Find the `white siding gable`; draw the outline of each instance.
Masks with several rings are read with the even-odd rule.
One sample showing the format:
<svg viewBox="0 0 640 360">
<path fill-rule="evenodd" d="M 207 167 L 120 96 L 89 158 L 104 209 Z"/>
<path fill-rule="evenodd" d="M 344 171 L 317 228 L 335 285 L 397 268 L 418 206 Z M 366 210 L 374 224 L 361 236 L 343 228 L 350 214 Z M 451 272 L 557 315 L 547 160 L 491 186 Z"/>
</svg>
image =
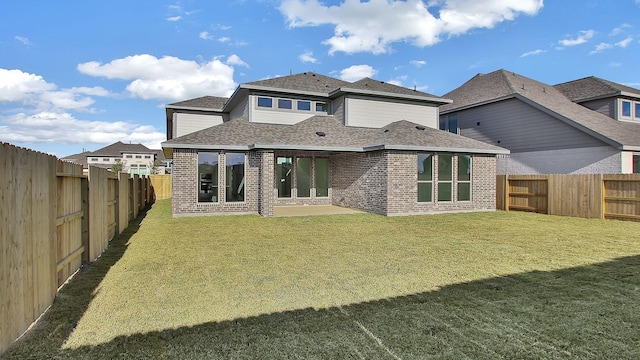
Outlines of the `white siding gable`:
<svg viewBox="0 0 640 360">
<path fill-rule="evenodd" d="M 174 137 L 178 137 L 217 125 L 224 123 L 222 114 L 200 114 L 178 113 L 174 113 L 174 122 L 176 125 L 176 129 Z"/>
<path fill-rule="evenodd" d="M 397 121 L 401 120 L 405 120 L 426 126 L 432 128 L 437 128 L 439 111 L 437 106 L 422 105 L 398 100 L 376 99 L 349 96 L 345 100 L 345 125 L 357 127 L 367 127 L 380 128 Z"/>
</svg>

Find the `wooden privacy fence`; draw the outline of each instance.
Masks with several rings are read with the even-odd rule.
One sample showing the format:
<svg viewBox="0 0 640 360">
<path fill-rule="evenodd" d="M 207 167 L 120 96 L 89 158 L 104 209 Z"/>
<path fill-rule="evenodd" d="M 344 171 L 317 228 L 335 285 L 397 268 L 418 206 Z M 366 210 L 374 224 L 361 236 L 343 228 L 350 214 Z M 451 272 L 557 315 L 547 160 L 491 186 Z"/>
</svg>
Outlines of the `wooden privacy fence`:
<svg viewBox="0 0 640 360">
<path fill-rule="evenodd" d="M 640 174 L 559 174 L 555 175 L 498 175 L 496 186 L 496 208 L 500 210 L 510 210 L 529 211 L 547 214 L 588 218 L 601 218 L 640 221 Z"/>
<path fill-rule="evenodd" d="M 110 240 L 125 229 L 133 218 L 153 201 L 152 187 L 149 178 L 121 173 L 117 175 L 105 169 L 90 166 L 88 176 L 83 175 L 82 166 L 62 161 L 49 155 L 17 147 L 0 142 L 0 355 L 17 338 L 51 305 L 59 287 L 85 263 L 96 260 L 107 247 Z"/>
<path fill-rule="evenodd" d="M 172 176 L 169 174 L 160 174 L 158 175 L 150 175 L 149 177 L 151 181 L 153 188 L 153 192 L 155 196 L 155 200 L 161 200 L 171 198 L 172 194 Z"/>
</svg>

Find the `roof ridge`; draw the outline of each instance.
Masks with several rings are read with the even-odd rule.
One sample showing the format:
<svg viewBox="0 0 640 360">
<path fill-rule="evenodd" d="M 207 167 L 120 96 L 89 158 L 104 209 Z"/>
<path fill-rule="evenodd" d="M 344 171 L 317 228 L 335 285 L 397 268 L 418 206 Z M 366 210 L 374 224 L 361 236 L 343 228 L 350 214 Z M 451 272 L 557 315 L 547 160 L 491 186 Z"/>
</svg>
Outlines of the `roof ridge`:
<svg viewBox="0 0 640 360">
<path fill-rule="evenodd" d="M 512 82 L 510 78 L 507 74 L 507 70 L 503 69 L 500 69 L 499 71 L 508 85 L 511 90 L 512 94 L 520 93 L 518 91 Z M 515 72 L 511 72 L 514 77 L 516 76 L 516 73 Z"/>
</svg>

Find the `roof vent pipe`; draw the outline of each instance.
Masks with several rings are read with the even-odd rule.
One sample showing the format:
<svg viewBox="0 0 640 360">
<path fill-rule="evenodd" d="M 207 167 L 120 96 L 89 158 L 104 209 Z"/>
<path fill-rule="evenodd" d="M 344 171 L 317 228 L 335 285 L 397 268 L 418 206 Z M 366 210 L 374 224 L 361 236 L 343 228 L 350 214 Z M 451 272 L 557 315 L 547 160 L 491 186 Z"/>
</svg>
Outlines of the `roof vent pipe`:
<svg viewBox="0 0 640 360">
<path fill-rule="evenodd" d="M 326 135 L 324 132 L 318 131 L 317 130 L 316 135 L 320 137 L 325 137 Z"/>
<path fill-rule="evenodd" d="M 419 126 L 419 125 L 415 127 L 417 129 L 423 131 L 425 130 L 425 127 L 423 126 Z"/>
</svg>

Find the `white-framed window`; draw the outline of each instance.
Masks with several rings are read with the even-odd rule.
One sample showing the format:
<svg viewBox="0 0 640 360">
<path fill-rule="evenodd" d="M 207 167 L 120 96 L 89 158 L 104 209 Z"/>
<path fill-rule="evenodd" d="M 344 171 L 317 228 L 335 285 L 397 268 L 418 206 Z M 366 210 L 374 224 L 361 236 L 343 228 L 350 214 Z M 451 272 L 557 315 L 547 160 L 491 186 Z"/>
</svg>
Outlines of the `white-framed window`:
<svg viewBox="0 0 640 360">
<path fill-rule="evenodd" d="M 292 100 L 290 99 L 278 99 L 277 101 L 278 105 L 278 109 L 292 109 Z"/>
<path fill-rule="evenodd" d="M 438 168 L 438 173 L 437 184 L 438 196 L 437 198 L 438 202 L 449 202 L 453 200 L 452 194 L 453 186 L 453 155 L 447 154 L 437 154 Z"/>
<path fill-rule="evenodd" d="M 110 158 L 103 158 L 102 161 L 105 162 L 109 162 L 110 160 Z"/>
<path fill-rule="evenodd" d="M 125 158 L 130 159 L 132 158 L 132 155 L 125 155 Z"/>
<path fill-rule="evenodd" d="M 145 159 L 149 159 L 152 157 L 149 155 L 145 155 L 144 157 Z"/>
<path fill-rule="evenodd" d="M 136 160 L 137 159 L 141 159 L 142 157 L 142 155 L 135 155 Z"/>
<path fill-rule="evenodd" d="M 439 123 L 439 129 L 445 131 L 451 132 L 452 133 L 457 134 L 459 133 L 458 122 L 458 117 L 457 113 L 452 115 L 444 116 L 440 118 Z"/>
<path fill-rule="evenodd" d="M 316 108 L 316 112 L 321 112 L 326 113 L 328 112 L 328 108 L 327 103 L 323 102 L 316 102 L 315 106 Z"/>
<path fill-rule="evenodd" d="M 297 110 L 302 111 L 310 111 L 311 109 L 311 102 L 309 101 L 298 100 L 297 103 Z"/>
<path fill-rule="evenodd" d="M 258 97 L 257 100 L 257 105 L 258 107 L 267 108 L 272 108 L 273 106 L 273 99 L 269 97 Z"/>
<path fill-rule="evenodd" d="M 621 115 L 622 117 L 631 118 L 632 116 L 632 102 L 627 100 L 622 100 L 621 103 Z"/>
<path fill-rule="evenodd" d="M 94 162 L 98 161 L 98 158 L 91 158 L 91 161 Z"/>
<path fill-rule="evenodd" d="M 624 120 L 629 120 L 640 121 L 640 101 L 634 101 L 626 99 L 620 99 L 619 104 L 619 119 Z"/>
</svg>

